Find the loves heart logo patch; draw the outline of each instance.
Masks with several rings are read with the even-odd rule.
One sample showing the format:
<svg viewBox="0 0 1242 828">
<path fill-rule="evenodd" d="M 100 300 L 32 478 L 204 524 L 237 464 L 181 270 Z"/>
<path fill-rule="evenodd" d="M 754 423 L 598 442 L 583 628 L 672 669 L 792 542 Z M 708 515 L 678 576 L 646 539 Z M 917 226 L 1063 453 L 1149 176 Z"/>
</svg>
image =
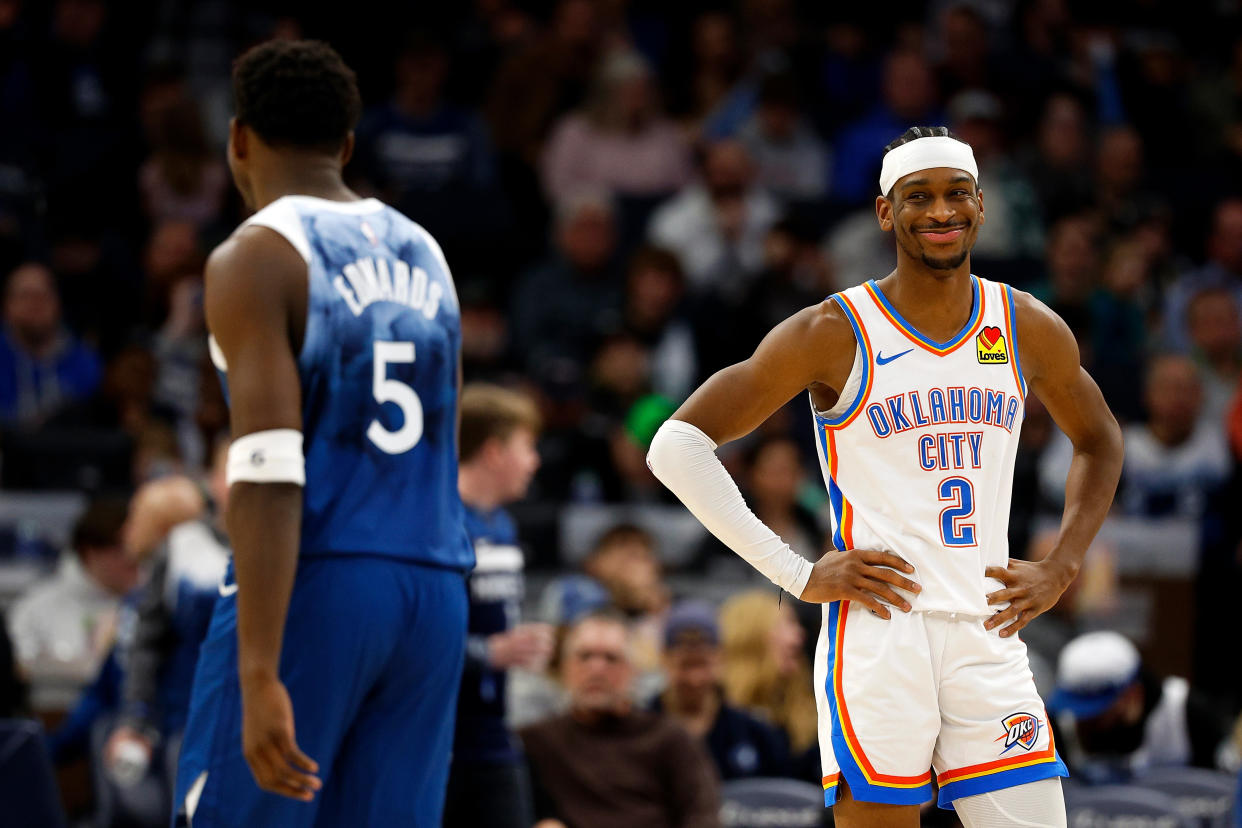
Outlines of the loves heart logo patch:
<svg viewBox="0 0 1242 828">
<path fill-rule="evenodd" d="M 987 326 L 977 335 L 976 340 L 978 362 L 982 364 L 1008 364 L 1008 356 L 1006 342 L 1000 328 L 996 326 Z"/>
</svg>

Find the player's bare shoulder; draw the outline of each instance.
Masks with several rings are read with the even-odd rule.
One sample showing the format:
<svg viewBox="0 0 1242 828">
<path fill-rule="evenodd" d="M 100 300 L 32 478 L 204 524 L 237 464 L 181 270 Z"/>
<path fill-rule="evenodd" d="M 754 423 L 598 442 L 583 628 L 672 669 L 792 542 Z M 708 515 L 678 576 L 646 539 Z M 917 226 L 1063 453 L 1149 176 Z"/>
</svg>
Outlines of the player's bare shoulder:
<svg viewBox="0 0 1242 828">
<path fill-rule="evenodd" d="M 1068 326 L 1060 316 L 1043 302 L 1031 294 L 1011 287 L 1014 304 L 1016 336 L 1021 355 L 1021 363 L 1028 379 L 1035 380 L 1065 369 L 1070 366 L 1077 369 L 1079 361 L 1077 341 Z"/>
<path fill-rule="evenodd" d="M 826 386 L 838 392 L 848 378 L 854 361 L 856 340 L 852 325 L 838 303 L 830 297 L 815 305 L 807 307 L 790 317 L 773 331 L 761 346 L 760 352 L 767 350 L 806 381 L 804 387 Z"/>
</svg>

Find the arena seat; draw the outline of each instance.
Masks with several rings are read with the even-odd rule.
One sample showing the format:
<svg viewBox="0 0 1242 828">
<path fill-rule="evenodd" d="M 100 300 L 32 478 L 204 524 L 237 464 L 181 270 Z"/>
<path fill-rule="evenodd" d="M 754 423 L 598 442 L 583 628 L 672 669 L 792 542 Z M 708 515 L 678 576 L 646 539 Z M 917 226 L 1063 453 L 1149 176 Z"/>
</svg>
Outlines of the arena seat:
<svg viewBox="0 0 1242 828">
<path fill-rule="evenodd" d="M 830 824 L 830 811 L 824 806 L 824 796 L 821 789 L 812 784 L 796 780 L 773 778 L 752 778 L 726 782 L 722 787 L 721 825 L 725 828 L 816 828 Z"/>
<path fill-rule="evenodd" d="M 1068 828 L 1198 828 L 1197 822 L 1183 815 L 1175 799 L 1165 794 L 1132 785 L 1108 785 L 1110 786 L 1066 788 L 1065 793 Z"/>
<path fill-rule="evenodd" d="M 1237 778 L 1229 773 L 1197 768 L 1159 768 L 1146 771 L 1134 780 L 1134 784 L 1172 797 L 1185 816 L 1189 817 L 1204 828 L 1228 828 L 1236 824 L 1238 805 L 1236 798 Z"/>
</svg>

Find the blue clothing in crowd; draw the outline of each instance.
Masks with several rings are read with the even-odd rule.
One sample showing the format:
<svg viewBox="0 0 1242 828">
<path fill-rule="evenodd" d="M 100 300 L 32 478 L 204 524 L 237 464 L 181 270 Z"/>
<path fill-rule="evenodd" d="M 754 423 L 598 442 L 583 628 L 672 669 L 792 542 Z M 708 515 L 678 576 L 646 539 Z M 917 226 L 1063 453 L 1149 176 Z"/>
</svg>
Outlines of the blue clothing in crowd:
<svg viewBox="0 0 1242 828">
<path fill-rule="evenodd" d="M 102 363 L 93 350 L 67 333 L 61 333 L 57 344 L 46 358 L 34 358 L 14 338 L 11 331 L 5 330 L 0 335 L 0 421 L 8 423 L 36 424 L 71 403 L 85 398 L 95 391 L 102 378 Z"/>
<path fill-rule="evenodd" d="M 454 752 L 454 761 L 499 763 L 515 761 L 521 756 L 515 740 L 505 724 L 506 702 L 506 671 L 493 668 L 488 660 L 487 637 L 507 630 L 516 624 L 524 592 L 523 573 L 523 553 L 518 545 L 515 523 L 503 508 L 485 512 L 465 505 L 466 528 L 475 550 L 476 566 L 469 580 L 469 618 L 466 662 L 459 695 Z"/>
</svg>

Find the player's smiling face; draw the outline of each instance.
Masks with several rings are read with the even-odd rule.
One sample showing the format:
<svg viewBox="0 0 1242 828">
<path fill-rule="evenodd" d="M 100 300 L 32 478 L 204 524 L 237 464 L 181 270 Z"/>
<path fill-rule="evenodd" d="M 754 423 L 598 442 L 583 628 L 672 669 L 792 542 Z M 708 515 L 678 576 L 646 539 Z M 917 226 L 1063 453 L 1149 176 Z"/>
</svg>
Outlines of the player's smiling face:
<svg viewBox="0 0 1242 828">
<path fill-rule="evenodd" d="M 904 254 L 933 270 L 953 271 L 966 261 L 977 237 L 979 226 L 984 223 L 983 199 L 974 179 L 967 172 L 952 168 L 933 168 L 912 173 L 899 180 L 893 187 L 891 199 L 883 197 L 877 198 L 877 217 L 883 230 L 894 230 L 899 247 Z"/>
</svg>

